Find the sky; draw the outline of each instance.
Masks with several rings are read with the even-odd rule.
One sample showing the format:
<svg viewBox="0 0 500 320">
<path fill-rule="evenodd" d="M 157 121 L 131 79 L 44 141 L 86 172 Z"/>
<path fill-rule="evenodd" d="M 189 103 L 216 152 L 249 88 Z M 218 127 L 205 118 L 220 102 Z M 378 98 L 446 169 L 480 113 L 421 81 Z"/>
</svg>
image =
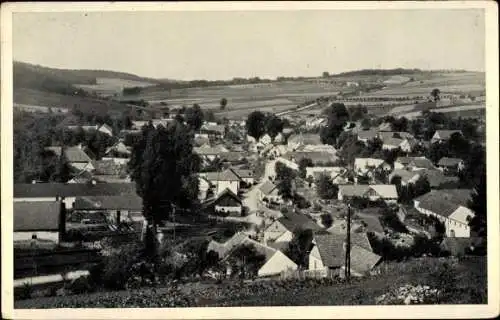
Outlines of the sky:
<svg viewBox="0 0 500 320">
<path fill-rule="evenodd" d="M 279 76 L 318 76 L 325 71 L 333 73 L 370 68 L 462 69 L 480 71 L 485 70 L 485 40 L 484 11 L 476 9 L 447 9 L 417 10 L 404 10 L 240 11 L 107 12 L 13 13 L 13 56 L 15 60 L 51 67 L 73 69 L 97 69 L 127 72 L 147 77 L 186 80 L 200 79 L 217 80 L 245 77 L 275 78 Z"/>
</svg>

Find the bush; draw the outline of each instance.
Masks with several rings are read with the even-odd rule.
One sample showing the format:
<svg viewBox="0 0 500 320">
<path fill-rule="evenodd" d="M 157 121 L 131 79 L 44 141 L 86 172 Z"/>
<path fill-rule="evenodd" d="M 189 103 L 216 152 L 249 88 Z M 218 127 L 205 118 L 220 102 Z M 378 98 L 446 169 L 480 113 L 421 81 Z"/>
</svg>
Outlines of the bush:
<svg viewBox="0 0 500 320">
<path fill-rule="evenodd" d="M 331 227 L 333 223 L 333 219 L 330 214 L 326 213 L 321 215 L 321 219 L 322 223 L 325 227 L 325 228 L 329 228 Z"/>
<path fill-rule="evenodd" d="M 22 287 L 16 290 L 14 290 L 15 294 L 14 295 L 15 300 L 22 300 L 29 299 L 32 297 L 33 293 L 33 288 L 29 283 L 25 283 Z"/>
<path fill-rule="evenodd" d="M 83 276 L 73 280 L 65 286 L 65 289 L 70 291 L 70 292 L 74 294 L 78 294 L 87 293 L 95 291 L 95 285 L 92 281 L 90 276 Z"/>
<path fill-rule="evenodd" d="M 132 266 L 139 258 L 142 250 L 136 245 L 129 245 L 121 246 L 121 248 L 104 259 L 104 267 L 102 271 L 102 285 L 108 289 L 115 290 L 125 289 L 125 285 L 126 283 L 132 275 Z"/>
</svg>

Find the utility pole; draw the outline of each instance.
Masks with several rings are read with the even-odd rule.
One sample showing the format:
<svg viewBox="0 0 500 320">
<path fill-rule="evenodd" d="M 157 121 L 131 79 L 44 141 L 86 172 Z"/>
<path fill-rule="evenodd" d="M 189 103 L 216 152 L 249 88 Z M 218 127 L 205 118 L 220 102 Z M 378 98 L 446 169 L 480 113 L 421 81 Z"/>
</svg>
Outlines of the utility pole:
<svg viewBox="0 0 500 320">
<path fill-rule="evenodd" d="M 345 277 L 347 282 L 349 282 L 350 278 L 350 266 L 351 238 L 351 208 L 350 204 L 348 204 L 347 215 L 347 230 L 346 243 L 345 264 Z"/>
</svg>

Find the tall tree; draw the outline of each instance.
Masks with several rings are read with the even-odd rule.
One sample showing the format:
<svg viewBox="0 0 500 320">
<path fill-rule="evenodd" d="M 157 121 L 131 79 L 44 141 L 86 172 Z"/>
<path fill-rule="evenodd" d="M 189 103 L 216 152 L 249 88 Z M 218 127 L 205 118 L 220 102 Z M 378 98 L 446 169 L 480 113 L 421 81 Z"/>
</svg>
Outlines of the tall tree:
<svg viewBox="0 0 500 320">
<path fill-rule="evenodd" d="M 305 168 L 309 167 L 312 167 L 313 165 L 312 159 L 304 157 L 299 160 L 299 176 L 304 179 L 305 178 L 306 178 L 307 169 Z"/>
<path fill-rule="evenodd" d="M 280 118 L 273 114 L 269 114 L 266 118 L 265 123 L 265 127 L 266 131 L 269 135 L 272 138 L 276 137 L 279 132 L 280 134 L 283 130 L 284 124 L 282 120 Z"/>
<path fill-rule="evenodd" d="M 254 112 L 250 113 L 247 119 L 246 124 L 247 134 L 253 137 L 257 140 L 261 138 L 260 137 L 264 135 L 265 131 L 265 124 L 266 118 L 265 114 L 259 111 L 252 111 Z"/>
<path fill-rule="evenodd" d="M 220 108 L 221 110 L 225 110 L 227 105 L 228 101 L 226 98 L 222 98 L 220 101 Z"/>
<path fill-rule="evenodd" d="M 321 174 L 317 182 L 317 192 L 319 197 L 323 199 L 333 199 L 337 197 L 338 191 L 339 190 L 338 186 L 334 184 L 331 178 L 331 177 L 326 174 Z"/>
<path fill-rule="evenodd" d="M 194 104 L 193 107 L 187 109 L 185 115 L 185 119 L 187 124 L 193 128 L 193 130 L 198 131 L 201 127 L 203 123 L 204 118 L 204 114 L 201 108 L 198 104 Z"/>
<path fill-rule="evenodd" d="M 472 230 L 480 236 L 486 239 L 487 235 L 487 193 L 486 176 L 486 172 L 484 169 L 479 178 L 479 181 L 475 187 L 471 195 L 471 199 L 469 203 L 469 207 L 475 214 L 469 222 Z"/>
<path fill-rule="evenodd" d="M 434 100 L 435 101 L 439 101 L 440 99 L 440 93 L 441 93 L 439 89 L 437 88 L 436 88 L 431 91 L 431 96 Z"/>
<path fill-rule="evenodd" d="M 309 229 L 300 229 L 300 228 L 296 230 L 295 229 L 293 237 L 289 244 L 289 246 L 286 251 L 286 255 L 297 264 L 302 268 L 306 268 L 308 255 L 312 248 L 313 232 Z"/>
<path fill-rule="evenodd" d="M 198 157 L 193 152 L 193 134 L 187 127 L 179 122 L 165 128 L 161 125 L 155 128 L 150 124 L 144 127 L 138 143 L 134 145 L 128 167 L 132 179 L 136 184 L 137 193 L 143 199 L 143 214 L 149 225 L 153 225 L 152 229 L 154 233 L 159 222 L 170 218 L 175 207 L 187 209 L 196 202 L 198 191 L 198 185 L 194 183 L 193 175 L 199 171 L 200 162 Z"/>
<path fill-rule="evenodd" d="M 349 113 L 346 107 L 343 103 L 334 103 L 324 111 L 328 118 L 327 125 L 321 129 L 320 133 L 321 141 L 325 144 L 335 145 L 338 137 L 343 131 L 344 126 L 349 119 Z"/>
</svg>

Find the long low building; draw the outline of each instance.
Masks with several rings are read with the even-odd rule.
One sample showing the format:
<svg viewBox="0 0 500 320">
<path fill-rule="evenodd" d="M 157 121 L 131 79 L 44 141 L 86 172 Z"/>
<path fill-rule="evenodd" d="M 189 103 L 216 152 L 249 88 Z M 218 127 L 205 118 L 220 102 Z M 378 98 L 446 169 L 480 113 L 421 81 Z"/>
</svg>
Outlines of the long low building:
<svg viewBox="0 0 500 320">
<path fill-rule="evenodd" d="M 376 201 L 380 199 L 385 201 L 389 203 L 393 203 L 397 202 L 398 196 L 397 190 L 395 185 L 390 184 L 368 185 L 359 185 L 339 185 L 338 200 L 345 201 L 356 197 L 368 199 L 371 201 Z"/>
</svg>

